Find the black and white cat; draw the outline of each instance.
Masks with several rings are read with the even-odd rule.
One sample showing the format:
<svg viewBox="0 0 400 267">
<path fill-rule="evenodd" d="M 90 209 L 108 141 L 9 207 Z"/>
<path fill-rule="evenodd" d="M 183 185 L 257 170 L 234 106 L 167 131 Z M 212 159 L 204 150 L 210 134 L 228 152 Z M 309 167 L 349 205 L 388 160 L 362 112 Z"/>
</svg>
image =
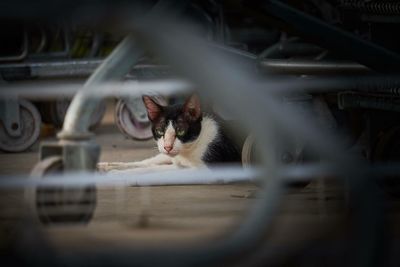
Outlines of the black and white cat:
<svg viewBox="0 0 400 267">
<path fill-rule="evenodd" d="M 216 120 L 202 112 L 199 98 L 195 94 L 186 99 L 184 104 L 178 105 L 162 106 L 153 98 L 149 96 L 143 96 L 143 101 L 147 110 L 148 117 L 152 124 L 152 128 L 153 136 L 156 141 L 160 154 L 151 158 L 137 162 L 130 162 L 126 163 L 120 162 L 98 163 L 98 169 L 105 171 L 115 169 L 120 170 L 134 168 L 152 168 L 159 169 L 192 168 L 205 167 L 214 163 L 240 162 L 240 154 L 232 141 L 223 133 Z"/>
</svg>

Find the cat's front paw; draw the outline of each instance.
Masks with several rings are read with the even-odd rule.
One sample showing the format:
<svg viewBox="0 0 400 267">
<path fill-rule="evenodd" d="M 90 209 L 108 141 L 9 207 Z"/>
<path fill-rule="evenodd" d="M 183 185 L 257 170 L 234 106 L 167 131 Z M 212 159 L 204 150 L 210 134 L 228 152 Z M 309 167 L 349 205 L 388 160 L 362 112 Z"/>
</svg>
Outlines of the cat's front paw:
<svg viewBox="0 0 400 267">
<path fill-rule="evenodd" d="M 104 172 L 102 173 L 108 172 L 112 170 L 124 170 L 137 167 L 135 163 L 119 162 L 99 162 L 96 167 L 99 172 Z"/>
<path fill-rule="evenodd" d="M 110 166 L 109 162 L 99 162 L 98 164 L 97 162 L 96 169 L 97 171 L 103 173 L 110 171 L 113 168 L 110 168 Z"/>
</svg>

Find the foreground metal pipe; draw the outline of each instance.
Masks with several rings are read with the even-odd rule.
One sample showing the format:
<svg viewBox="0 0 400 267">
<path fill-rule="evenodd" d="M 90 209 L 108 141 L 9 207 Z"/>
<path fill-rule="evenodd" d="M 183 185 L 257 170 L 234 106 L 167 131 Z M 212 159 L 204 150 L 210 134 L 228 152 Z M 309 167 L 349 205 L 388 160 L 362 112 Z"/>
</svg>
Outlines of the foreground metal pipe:
<svg viewBox="0 0 400 267">
<path fill-rule="evenodd" d="M 259 62 L 259 69 L 263 72 L 271 74 L 312 75 L 340 74 L 347 74 L 349 75 L 371 73 L 370 69 L 360 64 L 351 62 L 329 61 L 302 60 L 268 59 L 264 59 Z"/>
<path fill-rule="evenodd" d="M 104 174 L 83 172 L 79 173 L 68 173 L 61 175 L 48 175 L 45 179 L 42 177 L 32 176 L 28 179 L 22 176 L 8 177 L 1 177 L 0 182 L 0 189 L 24 188 L 49 187 L 75 187 L 93 185 L 100 187 L 117 186 L 149 186 L 172 185 L 198 185 L 221 184 L 226 184 L 238 182 L 253 182 L 255 177 L 261 172 L 255 168 L 248 168 L 244 169 L 239 166 L 230 166 L 228 167 L 217 167 L 210 169 L 181 169 L 165 171 L 155 171 L 150 168 L 147 169 L 143 168 L 133 169 L 126 171 L 120 171 L 112 173 Z"/>
<path fill-rule="evenodd" d="M 62 139 L 84 139 L 91 135 L 88 131 L 91 115 L 94 111 L 101 100 L 100 98 L 92 98 L 91 95 L 90 90 L 96 90 L 96 86 L 103 82 L 119 80 L 136 64 L 142 54 L 135 44 L 133 37 L 129 35 L 125 38 L 100 66 L 90 77 L 84 85 L 81 91 L 78 92 L 71 103 L 67 112 L 64 123 L 62 132 L 59 133 L 58 137 Z"/>
<path fill-rule="evenodd" d="M 392 76 L 364 75 L 332 75 L 323 77 L 319 76 L 301 78 L 284 76 L 265 79 L 253 83 L 253 87 L 263 91 L 267 90 L 272 93 L 284 94 L 298 92 L 323 93 L 347 91 L 352 90 L 360 92 L 378 93 L 397 96 L 400 96 L 400 77 Z M 183 80 L 171 79 L 153 81 L 144 81 L 128 80 L 121 82 L 107 82 L 95 86 L 97 90 L 89 90 L 86 94 L 90 93 L 92 98 L 141 96 L 143 94 L 158 94 L 169 95 L 174 93 L 178 94 L 186 90 L 194 89 L 195 86 Z M 12 83 L 0 84 L 0 98 L 15 97 L 20 97 L 32 99 L 49 99 L 57 97 L 71 97 L 77 93 L 82 87 L 83 81 L 75 80 L 45 80 L 47 81 L 36 80 L 35 82 L 31 81 L 21 81 Z"/>
<path fill-rule="evenodd" d="M 237 166 L 231 166 L 221 167 L 222 166 L 209 169 L 181 169 L 166 171 L 137 171 L 137 173 L 126 171 L 122 171 L 106 174 L 90 173 L 86 172 L 80 173 L 69 173 L 61 175 L 56 174 L 45 177 L 47 178 L 32 176 L 29 179 L 25 176 L 0 176 L 0 190 L 17 189 L 22 189 L 40 187 L 75 187 L 93 185 L 104 187 L 120 185 L 125 186 L 151 186 L 174 185 L 198 185 L 225 184 L 241 182 L 257 182 L 256 177 L 260 177 L 262 170 L 254 167 L 248 168 L 244 168 Z M 337 171 L 337 165 L 320 163 L 310 164 L 286 166 L 280 169 L 275 173 L 280 180 L 286 183 L 299 182 L 307 182 L 315 180 L 321 177 L 333 176 Z M 384 179 L 385 177 L 398 176 L 400 172 L 400 166 L 399 162 L 387 162 L 366 166 L 361 172 L 373 174 L 376 179 Z M 264 175 L 269 176 L 273 174 L 267 170 Z"/>
</svg>

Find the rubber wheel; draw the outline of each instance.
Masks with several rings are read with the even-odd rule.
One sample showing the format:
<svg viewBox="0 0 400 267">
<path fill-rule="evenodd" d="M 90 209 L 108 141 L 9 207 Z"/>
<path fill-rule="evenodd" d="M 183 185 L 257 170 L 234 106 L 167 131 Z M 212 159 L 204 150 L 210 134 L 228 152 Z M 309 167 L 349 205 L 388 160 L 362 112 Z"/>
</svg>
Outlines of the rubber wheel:
<svg viewBox="0 0 400 267">
<path fill-rule="evenodd" d="M 89 186 L 85 187 L 41 187 L 28 189 L 26 193 L 28 200 L 41 223 L 46 225 L 55 224 L 62 224 L 81 223 L 85 224 L 89 222 L 93 216 L 96 205 L 96 190 L 94 186 Z M 41 161 L 35 166 L 31 173 L 31 179 L 46 179 L 46 175 L 59 174 L 63 171 L 62 158 L 57 156 L 52 156 Z"/>
<path fill-rule="evenodd" d="M 146 140 L 152 138 L 153 136 L 151 128 L 151 122 L 142 123 L 137 120 L 134 115 L 130 111 L 123 100 L 118 100 L 117 104 L 116 104 L 114 116 L 116 124 L 119 130 L 127 137 L 132 139 L 141 140 Z"/>
<path fill-rule="evenodd" d="M 40 133 L 41 121 L 41 117 L 38 111 L 35 106 L 31 103 L 25 100 L 18 100 L 19 104 L 20 114 L 20 123 L 21 135 L 17 137 L 13 137 L 8 134 L 2 122 L 0 122 L 0 150 L 8 152 L 21 152 L 26 150 L 30 147 L 36 142 L 39 137 Z"/>
<path fill-rule="evenodd" d="M 256 149 L 254 144 L 255 144 L 254 136 L 250 135 L 248 136 L 247 136 L 243 145 L 242 150 L 241 157 L 242 155 L 242 165 L 245 167 L 249 167 L 253 165 L 258 162 Z"/>
</svg>

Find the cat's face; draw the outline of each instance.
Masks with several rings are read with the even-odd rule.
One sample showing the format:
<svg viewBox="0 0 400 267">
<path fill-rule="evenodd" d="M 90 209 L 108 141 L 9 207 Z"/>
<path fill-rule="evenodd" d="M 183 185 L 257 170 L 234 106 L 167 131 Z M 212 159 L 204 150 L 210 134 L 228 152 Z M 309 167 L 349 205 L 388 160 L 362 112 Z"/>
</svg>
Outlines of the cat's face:
<svg viewBox="0 0 400 267">
<path fill-rule="evenodd" d="M 161 106 L 152 98 L 148 96 L 143 96 L 143 101 L 147 110 L 148 116 L 152 124 L 152 131 L 160 152 L 171 156 L 175 156 L 189 147 L 191 143 L 197 139 L 200 133 L 201 129 L 202 111 L 201 113 L 200 102 L 196 95 L 191 95 L 183 105 Z"/>
</svg>

